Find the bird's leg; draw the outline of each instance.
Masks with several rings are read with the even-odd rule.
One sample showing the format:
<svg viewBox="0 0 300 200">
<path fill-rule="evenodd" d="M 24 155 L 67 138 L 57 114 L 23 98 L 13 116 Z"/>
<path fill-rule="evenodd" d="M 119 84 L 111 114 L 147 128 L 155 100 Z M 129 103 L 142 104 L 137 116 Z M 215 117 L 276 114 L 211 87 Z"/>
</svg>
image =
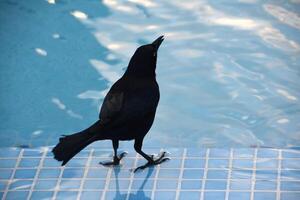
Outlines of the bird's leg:
<svg viewBox="0 0 300 200">
<path fill-rule="evenodd" d="M 112 140 L 114 152 L 113 161 L 105 162 L 101 162 L 99 163 L 105 166 L 118 165 L 120 164 L 120 160 L 128 153 L 126 152 L 122 152 L 118 157 L 117 152 L 117 150 L 119 146 L 119 141 L 117 140 Z"/>
<path fill-rule="evenodd" d="M 153 155 L 150 156 L 143 152 L 142 149 L 142 144 L 143 140 L 135 140 L 134 149 L 135 147 L 136 152 L 143 156 L 148 162 L 146 164 L 136 168 L 134 171 L 135 172 L 141 169 L 142 170 L 148 167 L 160 164 L 170 159 L 171 158 L 164 157 L 166 156 L 166 152 L 163 152 L 159 158 L 155 160 Z"/>
</svg>

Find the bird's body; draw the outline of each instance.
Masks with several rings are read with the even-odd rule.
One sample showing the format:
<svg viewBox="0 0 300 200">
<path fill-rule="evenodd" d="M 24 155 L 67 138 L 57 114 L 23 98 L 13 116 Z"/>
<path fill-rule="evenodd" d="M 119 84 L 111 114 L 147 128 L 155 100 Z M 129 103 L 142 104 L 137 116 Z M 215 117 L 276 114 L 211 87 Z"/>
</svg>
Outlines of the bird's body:
<svg viewBox="0 0 300 200">
<path fill-rule="evenodd" d="M 154 120 L 157 105 L 159 101 L 159 88 L 155 79 L 151 80 L 140 79 L 132 80 L 123 77 L 116 82 L 108 93 L 105 99 L 99 115 L 99 121 L 89 128 L 91 132 L 97 132 L 99 139 L 132 140 L 138 138 L 143 138 L 147 133 L 151 127 Z M 112 109 L 116 113 L 112 116 L 110 116 Z"/>
<path fill-rule="evenodd" d="M 114 149 L 114 161 L 109 163 L 104 164 L 118 164 L 120 159 L 117 155 L 117 150 L 119 141 L 128 140 L 135 140 L 135 150 L 140 154 L 147 159 L 149 164 L 160 164 L 163 160 L 163 156 L 155 162 L 151 157 L 146 154 L 141 150 L 144 137 L 150 129 L 154 120 L 157 106 L 159 101 L 160 95 L 155 73 L 156 65 L 156 57 L 158 48 L 164 37 L 160 37 L 151 44 L 139 47 L 131 59 L 127 69 L 123 76 L 116 82 L 114 83 L 104 99 L 100 112 L 98 121 L 84 131 L 60 138 L 60 142 L 53 150 L 54 156 L 58 161 L 63 161 L 62 165 L 66 164 L 70 159 L 85 147 L 94 141 L 107 139 L 112 140 Z"/>
</svg>

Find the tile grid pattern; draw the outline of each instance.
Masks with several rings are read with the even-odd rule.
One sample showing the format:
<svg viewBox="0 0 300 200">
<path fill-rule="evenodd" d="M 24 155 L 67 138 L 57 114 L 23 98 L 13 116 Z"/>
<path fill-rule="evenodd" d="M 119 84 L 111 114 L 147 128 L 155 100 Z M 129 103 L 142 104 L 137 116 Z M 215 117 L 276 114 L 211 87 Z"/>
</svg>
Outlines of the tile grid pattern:
<svg viewBox="0 0 300 200">
<path fill-rule="evenodd" d="M 292 149 L 268 149 L 264 148 L 234 149 L 169 149 L 171 160 L 159 166 L 133 174 L 131 170 L 145 163 L 145 160 L 131 149 L 126 151 L 132 152 L 124 158 L 122 166 L 114 168 L 106 168 L 99 165 L 99 161 L 111 159 L 111 149 L 90 149 L 80 153 L 64 167 L 60 167 L 59 163 L 53 159 L 49 149 L 11 149 L 0 149 L 0 199 L 79 199 L 113 199 L 118 196 L 122 199 L 174 199 L 178 200 L 187 199 L 208 200 L 213 199 L 230 200 L 241 199 L 258 200 L 262 199 L 287 200 L 293 200 L 300 199 L 300 151 Z M 157 153 L 158 149 L 150 149 L 145 151 Z"/>
</svg>

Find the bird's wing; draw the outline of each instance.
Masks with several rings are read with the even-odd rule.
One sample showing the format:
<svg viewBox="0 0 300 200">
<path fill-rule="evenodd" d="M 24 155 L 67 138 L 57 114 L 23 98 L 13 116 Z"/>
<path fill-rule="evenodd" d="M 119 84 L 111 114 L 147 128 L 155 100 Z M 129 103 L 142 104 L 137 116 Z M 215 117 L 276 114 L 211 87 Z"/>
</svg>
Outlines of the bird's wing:
<svg viewBox="0 0 300 200">
<path fill-rule="evenodd" d="M 153 91 L 152 93 L 151 90 L 145 90 L 132 92 L 111 90 L 106 96 L 102 105 L 99 117 L 102 124 L 119 125 L 123 123 L 127 123 L 129 121 L 134 120 L 147 114 L 147 113 L 155 111 L 158 103 L 159 97 L 159 92 L 157 95 L 153 95 Z"/>
<path fill-rule="evenodd" d="M 124 98 L 124 92 L 110 90 L 104 99 L 100 112 L 99 117 L 101 121 L 102 124 L 106 124 L 112 121 L 119 113 L 122 107 L 123 102 Z"/>
</svg>

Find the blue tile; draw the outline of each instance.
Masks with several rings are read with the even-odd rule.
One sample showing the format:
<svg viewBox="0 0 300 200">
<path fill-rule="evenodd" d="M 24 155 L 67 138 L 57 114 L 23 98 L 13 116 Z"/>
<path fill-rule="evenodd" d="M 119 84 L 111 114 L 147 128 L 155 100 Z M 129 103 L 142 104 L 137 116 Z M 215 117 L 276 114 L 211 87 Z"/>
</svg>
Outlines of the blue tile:
<svg viewBox="0 0 300 200">
<path fill-rule="evenodd" d="M 253 160 L 248 159 L 244 159 L 236 160 L 238 159 L 233 159 L 233 160 L 232 164 L 233 168 L 244 168 L 248 169 L 246 168 L 251 168 L 252 170 L 253 166 Z"/>
<path fill-rule="evenodd" d="M 70 160 L 66 165 L 66 167 L 85 167 L 87 160 L 87 158 L 74 158 Z"/>
<path fill-rule="evenodd" d="M 169 150 L 168 148 L 168 153 L 169 153 L 168 157 L 172 158 L 176 157 L 180 157 L 180 159 L 183 155 L 183 151 L 184 152 L 182 148 L 170 148 Z"/>
<path fill-rule="evenodd" d="M 143 189 L 148 190 L 152 190 L 153 188 L 153 180 L 148 180 L 145 182 L 144 182 L 145 180 L 133 180 L 132 185 L 132 187 L 130 187 L 134 190 L 137 190 L 141 188 L 143 185 Z"/>
<path fill-rule="evenodd" d="M 31 186 L 32 186 L 33 182 L 32 180 L 13 180 L 15 181 L 11 183 L 9 187 L 9 190 L 30 190 Z"/>
<path fill-rule="evenodd" d="M 133 158 L 128 158 L 126 157 L 122 159 L 120 164 L 122 168 L 133 168 L 134 166 L 135 159 Z"/>
<path fill-rule="evenodd" d="M 207 172 L 207 179 L 227 179 L 228 175 L 228 170 L 224 170 L 220 169 L 221 170 L 215 170 L 209 169 Z"/>
<path fill-rule="evenodd" d="M 43 151 L 42 151 L 38 149 L 24 149 L 23 153 L 23 157 L 41 157 L 43 155 Z"/>
<path fill-rule="evenodd" d="M 229 200 L 250 200 L 250 193 L 248 192 L 230 192 L 229 195 Z"/>
<path fill-rule="evenodd" d="M 188 192 L 183 191 L 181 192 L 180 193 L 179 199 L 182 200 L 188 200 L 186 199 L 191 200 L 199 200 L 201 195 L 201 192 L 188 191 Z"/>
<path fill-rule="evenodd" d="M 256 179 L 266 179 L 268 180 L 273 179 L 277 179 L 278 173 L 278 171 L 276 170 L 256 170 Z"/>
<path fill-rule="evenodd" d="M 136 200 L 147 199 L 145 200 L 151 199 L 151 191 L 137 191 L 139 192 L 130 193 L 129 195 L 129 199 L 132 200 Z M 118 199 L 120 198 L 115 198 Z"/>
<path fill-rule="evenodd" d="M 105 196 L 105 200 L 126 200 L 127 198 L 127 191 L 120 191 L 122 192 L 118 191 L 120 192 L 114 191 L 106 191 Z"/>
<path fill-rule="evenodd" d="M 283 150 L 282 153 L 282 157 L 285 158 L 300 158 L 300 151 L 296 150 Z"/>
<path fill-rule="evenodd" d="M 90 151 L 91 150 L 82 150 L 84 151 L 80 151 L 74 158 L 83 157 L 87 157 L 85 158 L 89 157 Z"/>
<path fill-rule="evenodd" d="M 208 162 L 208 167 L 211 168 L 228 168 L 228 163 L 229 165 L 228 159 L 209 159 Z"/>
<path fill-rule="evenodd" d="M 37 181 L 34 188 L 36 190 L 54 190 L 55 186 L 56 188 L 57 180 L 37 180 Z"/>
<path fill-rule="evenodd" d="M 277 181 L 263 180 L 256 180 L 255 185 L 255 190 L 276 190 L 277 186 Z"/>
<path fill-rule="evenodd" d="M 16 148 L 1 148 L 0 154 L 0 158 L 7 158 L 14 157 L 18 157 L 20 153 L 20 149 Z"/>
<path fill-rule="evenodd" d="M 249 179 L 250 180 L 244 179 L 240 179 L 242 180 L 231 180 L 230 183 L 230 189 L 233 190 L 250 190 L 251 188 L 251 180 Z"/>
<path fill-rule="evenodd" d="M 164 180 L 158 179 L 156 184 L 156 188 L 160 190 L 161 188 L 161 190 L 166 189 L 174 190 L 177 189 L 178 183 L 178 181 L 176 180 Z"/>
<path fill-rule="evenodd" d="M 254 195 L 254 199 L 257 200 L 276 200 L 276 193 L 274 192 L 255 192 Z"/>
<path fill-rule="evenodd" d="M 158 177 L 161 178 L 178 178 L 180 173 L 180 170 L 178 169 L 160 169 L 159 172 Z"/>
<path fill-rule="evenodd" d="M 139 172 L 134 173 L 134 178 L 146 178 L 146 177 L 150 178 L 154 178 L 156 174 L 156 168 L 149 168 L 141 171 L 137 171 Z M 151 170 L 150 174 L 149 175 L 149 170 Z M 167 174 L 162 174 L 165 175 Z"/>
<path fill-rule="evenodd" d="M 23 167 L 30 168 L 38 167 L 40 162 L 40 159 L 38 158 L 22 158 L 19 164 L 19 167 Z"/>
<path fill-rule="evenodd" d="M 5 190 L 5 189 L 9 182 L 8 180 L 0 180 L 0 190 Z"/>
<path fill-rule="evenodd" d="M 72 191 L 59 191 L 57 194 L 56 200 L 73 200 L 77 198 L 78 192 Z"/>
<path fill-rule="evenodd" d="M 256 168 L 276 168 L 277 170 L 278 166 L 278 160 L 274 159 L 257 159 L 256 164 Z"/>
<path fill-rule="evenodd" d="M 106 181 L 107 180 L 95 180 L 85 179 L 85 181 L 83 187 L 85 189 L 92 189 L 97 190 L 104 189 Z"/>
<path fill-rule="evenodd" d="M 95 157 L 108 158 L 112 158 L 112 154 L 113 154 L 112 150 L 96 150 L 94 151 L 92 156 Z"/>
<path fill-rule="evenodd" d="M 87 174 L 87 178 L 104 178 L 104 180 L 107 176 L 108 170 L 106 169 L 89 169 Z"/>
<path fill-rule="evenodd" d="M 254 149 L 250 148 L 237 148 L 239 149 L 234 149 L 233 152 L 233 157 L 236 158 L 253 158 L 254 156 Z"/>
<path fill-rule="evenodd" d="M 83 177 L 84 169 L 79 169 L 71 168 L 67 168 L 69 169 L 64 169 L 62 176 L 64 178 L 81 178 Z"/>
<path fill-rule="evenodd" d="M 0 168 L 14 168 L 16 164 L 16 159 L 1 159 L 0 166 Z"/>
<path fill-rule="evenodd" d="M 203 159 L 185 159 L 184 168 L 205 168 L 205 160 Z"/>
<path fill-rule="evenodd" d="M 207 200 L 224 200 L 225 198 L 225 192 L 215 192 L 217 191 L 210 192 L 208 191 L 204 193 L 204 199 Z"/>
<path fill-rule="evenodd" d="M 253 171 L 251 170 L 239 170 L 235 169 L 237 170 L 232 170 L 231 177 L 233 179 L 251 179 Z"/>
<path fill-rule="evenodd" d="M 188 149 L 187 150 L 186 157 L 200 157 L 204 158 L 206 155 L 206 153 L 207 149 L 206 149 L 190 148 Z"/>
<path fill-rule="evenodd" d="M 36 173 L 36 169 L 17 169 L 15 172 L 14 178 L 17 179 L 33 179 Z"/>
<path fill-rule="evenodd" d="M 73 158 L 82 157 L 88 157 L 89 156 L 89 152 L 91 151 L 85 150 L 81 151 Z M 46 158 L 47 157 L 53 158 L 54 154 L 53 156 L 52 150 L 53 149 L 49 150 L 46 154 Z"/>
<path fill-rule="evenodd" d="M 181 168 L 182 160 L 183 159 L 173 158 L 172 159 L 168 161 L 163 163 L 163 164 L 160 165 L 160 168 Z"/>
<path fill-rule="evenodd" d="M 97 200 L 101 199 L 102 192 L 100 191 L 83 191 L 81 194 L 81 198 L 79 199 L 86 200 Z"/>
<path fill-rule="evenodd" d="M 204 174 L 204 170 L 200 169 L 185 169 L 183 173 L 183 178 L 188 179 L 202 179 Z"/>
<path fill-rule="evenodd" d="M 281 165 L 282 163 L 282 169 L 300 169 L 300 159 L 283 159 Z"/>
<path fill-rule="evenodd" d="M 295 179 L 300 180 L 300 170 L 281 170 L 281 179 Z"/>
<path fill-rule="evenodd" d="M 92 167 L 96 167 L 103 168 L 104 170 L 105 167 L 99 163 L 102 162 L 110 161 L 113 159 L 109 158 L 111 159 L 92 158 L 91 162 L 90 163 L 91 168 Z"/>
<path fill-rule="evenodd" d="M 211 150 L 210 148 L 209 157 L 212 158 L 228 158 L 230 156 L 230 152 L 229 149 L 213 148 Z"/>
<path fill-rule="evenodd" d="M 109 183 L 109 189 L 117 189 L 117 185 L 121 191 L 122 190 L 128 189 L 129 185 L 130 185 L 130 181 L 129 179 L 127 180 L 123 180 L 111 179 Z"/>
<path fill-rule="evenodd" d="M 285 192 L 281 192 L 281 196 L 280 200 L 296 200 L 300 199 L 300 193 L 299 191 L 297 192 L 287 192 L 289 193 Z"/>
<path fill-rule="evenodd" d="M 155 192 L 154 199 L 155 200 L 172 200 L 176 199 L 176 192 L 168 191 L 158 191 L 160 192 Z"/>
<path fill-rule="evenodd" d="M 300 191 L 300 182 L 299 180 L 297 181 L 281 181 L 281 190 L 288 191 Z"/>
<path fill-rule="evenodd" d="M 60 183 L 60 189 L 62 190 L 75 189 L 79 189 L 81 182 L 81 180 L 62 180 Z"/>
<path fill-rule="evenodd" d="M 181 189 L 189 189 L 196 190 L 200 190 L 202 186 L 202 180 L 183 180 L 181 183 Z"/>
<path fill-rule="evenodd" d="M 10 169 L 0 169 L 0 179 L 10 179 L 12 172 L 12 170 Z"/>
<path fill-rule="evenodd" d="M 117 178 L 115 177 L 122 178 L 129 178 L 133 175 L 132 174 L 128 169 L 119 168 L 117 173 L 113 172 L 112 174 L 111 172 L 111 178 Z"/>
<path fill-rule="evenodd" d="M 278 158 L 278 151 L 279 150 L 275 149 L 259 148 L 257 152 L 257 158 Z"/>
<path fill-rule="evenodd" d="M 222 181 L 224 180 L 206 180 L 205 187 L 205 189 L 210 190 L 226 190 L 227 185 L 227 181 L 226 180 Z"/>
<path fill-rule="evenodd" d="M 60 174 L 60 170 L 61 172 L 60 168 L 52 169 L 46 169 L 42 168 L 41 170 L 40 168 L 39 177 L 40 178 L 58 178 Z"/>
<path fill-rule="evenodd" d="M 61 162 L 59 162 L 52 158 L 45 158 L 43 162 L 43 166 L 46 167 L 60 167 L 61 166 Z"/>
<path fill-rule="evenodd" d="M 33 200 L 48 200 L 52 199 L 54 192 L 50 191 L 34 191 L 33 190 L 32 195 L 30 199 Z"/>
<path fill-rule="evenodd" d="M 29 193 L 29 191 L 9 191 L 6 196 L 6 200 L 21 200 L 26 199 Z"/>
</svg>

